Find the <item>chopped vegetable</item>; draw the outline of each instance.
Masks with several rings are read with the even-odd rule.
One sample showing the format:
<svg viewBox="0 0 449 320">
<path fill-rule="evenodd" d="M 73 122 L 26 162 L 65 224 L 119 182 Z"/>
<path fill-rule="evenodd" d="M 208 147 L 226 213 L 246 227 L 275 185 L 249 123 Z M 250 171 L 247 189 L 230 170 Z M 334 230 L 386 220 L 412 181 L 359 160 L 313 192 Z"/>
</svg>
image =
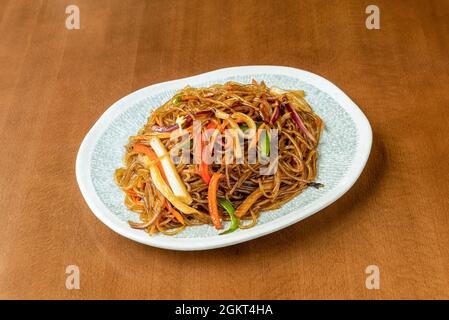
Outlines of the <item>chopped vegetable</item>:
<svg viewBox="0 0 449 320">
<path fill-rule="evenodd" d="M 205 183 L 208 184 L 210 183 L 211 178 L 208 171 L 208 164 L 204 161 L 202 159 L 200 166 L 200 174 Z"/>
<path fill-rule="evenodd" d="M 190 207 L 183 202 L 178 199 L 173 193 L 170 188 L 165 182 L 162 178 L 161 174 L 158 168 L 154 165 L 150 167 L 150 172 L 151 178 L 155 186 L 167 200 L 171 202 L 177 209 L 186 214 L 194 214 L 192 213 L 201 214 L 195 209 Z"/>
<path fill-rule="evenodd" d="M 168 181 L 166 177 L 159 159 L 151 148 L 145 145 L 139 144 L 137 144 L 133 146 L 133 151 L 138 153 L 142 153 L 144 154 L 150 159 L 155 162 L 159 169 L 164 180 L 164 181 Z"/>
<path fill-rule="evenodd" d="M 280 108 L 278 104 L 276 104 L 274 108 L 274 110 L 270 120 L 270 123 L 273 124 L 278 120 L 280 113 Z"/>
<path fill-rule="evenodd" d="M 142 153 L 146 155 L 152 160 L 157 161 L 158 159 L 156 155 L 154 153 L 148 146 L 140 144 L 135 144 L 132 148 L 134 152 L 141 153 Z"/>
<path fill-rule="evenodd" d="M 264 157 L 269 157 L 270 153 L 270 139 L 268 129 L 267 130 L 263 130 L 262 133 L 263 135 L 261 139 L 261 152 Z"/>
<path fill-rule="evenodd" d="M 195 139 L 194 137 L 194 150 L 193 148 L 194 156 L 194 163 L 198 163 L 198 170 L 197 168 L 198 173 L 202 178 L 206 184 L 209 184 L 210 180 L 210 176 L 208 170 L 208 166 L 207 159 L 203 158 L 204 143 L 203 139 L 203 135 L 199 127 L 194 130 Z M 209 125 L 210 125 L 214 123 L 209 123 Z"/>
<path fill-rule="evenodd" d="M 221 224 L 219 215 L 218 211 L 217 200 L 218 185 L 219 181 L 223 174 L 219 173 L 214 173 L 210 181 L 208 191 L 208 202 L 209 212 L 212 222 L 216 229 L 221 229 Z"/>
<path fill-rule="evenodd" d="M 232 232 L 238 229 L 239 225 L 239 220 L 235 215 L 235 210 L 230 201 L 227 200 L 223 198 L 219 199 L 220 204 L 226 211 L 229 215 L 231 219 L 231 224 L 229 228 L 225 231 L 219 234 L 222 235 L 227 234 Z"/>
<path fill-rule="evenodd" d="M 198 210 L 192 208 L 187 205 L 174 195 L 172 191 L 165 181 L 162 175 L 163 170 L 160 169 L 158 158 L 154 152 L 149 147 L 141 145 L 136 145 L 132 148 L 137 152 L 145 153 L 144 159 L 146 159 L 145 164 L 149 167 L 151 178 L 157 190 L 169 201 L 179 210 L 184 213 L 189 214 L 195 213 L 200 214 Z"/>
<path fill-rule="evenodd" d="M 179 95 L 175 97 L 172 102 L 175 104 L 180 103 L 182 101 L 182 97 Z"/>
<path fill-rule="evenodd" d="M 173 215 L 181 224 L 185 225 L 185 222 L 181 214 L 172 207 L 170 203 L 169 203 L 166 199 L 164 203 L 168 211 L 173 214 Z"/>
<path fill-rule="evenodd" d="M 189 204 L 193 201 L 184 183 L 181 179 L 171 158 L 164 145 L 159 138 L 155 137 L 151 137 L 149 142 L 156 154 L 161 160 L 162 167 L 167 179 L 170 186 L 173 191 L 174 195 L 178 197 L 182 201 L 187 204 Z"/>
<path fill-rule="evenodd" d="M 300 117 L 296 111 L 290 104 L 291 103 L 286 103 L 285 105 L 291 114 L 293 120 L 299 129 L 303 131 L 309 139 L 316 143 L 316 139 L 315 138 L 309 131 L 305 126 Z"/>
<path fill-rule="evenodd" d="M 236 130 L 232 130 L 233 140 L 234 140 L 235 156 L 237 160 L 236 159 L 237 163 L 243 156 L 242 145 L 241 147 L 238 131 Z"/>
</svg>

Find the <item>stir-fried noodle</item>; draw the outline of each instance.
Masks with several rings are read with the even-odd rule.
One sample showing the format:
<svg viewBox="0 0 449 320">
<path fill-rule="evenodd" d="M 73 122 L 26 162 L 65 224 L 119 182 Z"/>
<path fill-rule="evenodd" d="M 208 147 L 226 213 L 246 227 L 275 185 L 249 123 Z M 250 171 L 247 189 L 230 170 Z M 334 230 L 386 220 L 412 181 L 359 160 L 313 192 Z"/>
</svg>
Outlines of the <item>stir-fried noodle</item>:
<svg viewBox="0 0 449 320">
<path fill-rule="evenodd" d="M 125 205 L 131 210 L 139 214 L 141 223 L 129 222 L 131 227 L 145 230 L 151 234 L 159 233 L 174 234 L 191 225 L 212 224 L 218 229 L 223 229 L 223 220 L 231 220 L 230 228 L 224 233 L 254 226 L 263 211 L 278 208 L 296 196 L 309 186 L 320 187 L 319 183 L 314 182 L 317 172 L 317 149 L 323 122 L 313 111 L 304 98 L 305 93 L 300 90 L 294 91 L 267 87 L 264 82 L 252 81 L 251 85 L 231 82 L 206 88 L 184 88 L 165 104 L 153 111 L 146 124 L 136 135 L 129 138 L 124 159 L 124 166 L 115 171 L 115 181 L 125 193 Z"/>
</svg>

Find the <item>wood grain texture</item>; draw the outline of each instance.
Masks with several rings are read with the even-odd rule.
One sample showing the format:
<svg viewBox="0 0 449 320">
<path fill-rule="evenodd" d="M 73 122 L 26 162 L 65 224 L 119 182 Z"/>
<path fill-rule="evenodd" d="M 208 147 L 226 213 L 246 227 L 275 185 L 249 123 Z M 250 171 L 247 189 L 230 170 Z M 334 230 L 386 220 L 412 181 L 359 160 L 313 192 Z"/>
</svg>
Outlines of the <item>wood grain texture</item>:
<svg viewBox="0 0 449 320">
<path fill-rule="evenodd" d="M 375 0 L 381 11 L 381 30 L 365 29 L 365 7 L 372 2 L 343 0 L 297 1 L 163 1 L 77 0 L 73 1 L 1 0 L 0 8 L 0 298 L 145 298 L 154 299 L 177 298 L 273 299 L 338 298 L 373 299 L 388 298 L 449 298 L 449 141 L 447 137 L 449 126 L 449 1 L 438 0 L 400 1 Z M 374 134 L 372 152 L 366 168 L 355 186 L 337 202 L 319 213 L 282 231 L 236 246 L 204 252 L 174 252 L 144 246 L 123 238 L 107 228 L 90 212 L 78 189 L 75 177 L 75 156 L 84 135 L 106 108 L 121 97 L 137 89 L 154 83 L 193 75 L 223 67 L 256 64 L 286 65 L 312 71 L 334 82 L 360 106 L 371 122 Z M 77 3 L 81 12 L 81 30 L 65 29 L 65 6 Z M 65 289 L 65 267 L 71 264 L 79 265 L 81 273 L 81 290 Z M 365 289 L 365 268 L 371 264 L 379 265 L 381 273 L 381 290 Z"/>
</svg>

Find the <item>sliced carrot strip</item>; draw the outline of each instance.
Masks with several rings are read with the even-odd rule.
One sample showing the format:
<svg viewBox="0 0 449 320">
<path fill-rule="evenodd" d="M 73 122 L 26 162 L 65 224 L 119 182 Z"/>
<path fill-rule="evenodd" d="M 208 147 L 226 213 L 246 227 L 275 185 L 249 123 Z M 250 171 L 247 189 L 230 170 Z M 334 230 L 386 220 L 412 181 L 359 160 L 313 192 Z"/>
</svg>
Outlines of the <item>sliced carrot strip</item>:
<svg viewBox="0 0 449 320">
<path fill-rule="evenodd" d="M 142 153 L 146 155 L 150 158 L 150 160 L 157 162 L 157 166 L 165 182 L 168 182 L 167 177 L 166 177 L 159 158 L 158 158 L 154 152 L 150 147 L 141 144 L 137 144 L 133 146 L 133 151 L 137 152 L 138 153 Z"/>
<path fill-rule="evenodd" d="M 165 203 L 165 205 L 168 211 L 173 214 L 173 215 L 181 224 L 185 225 L 185 223 L 184 219 L 181 214 L 172 207 L 170 203 L 166 200 Z"/>
<path fill-rule="evenodd" d="M 211 179 L 209 184 L 208 195 L 208 200 L 209 212 L 212 222 L 217 230 L 222 228 L 218 212 L 217 197 L 218 187 L 218 183 L 223 174 L 220 173 L 214 173 Z"/>
</svg>

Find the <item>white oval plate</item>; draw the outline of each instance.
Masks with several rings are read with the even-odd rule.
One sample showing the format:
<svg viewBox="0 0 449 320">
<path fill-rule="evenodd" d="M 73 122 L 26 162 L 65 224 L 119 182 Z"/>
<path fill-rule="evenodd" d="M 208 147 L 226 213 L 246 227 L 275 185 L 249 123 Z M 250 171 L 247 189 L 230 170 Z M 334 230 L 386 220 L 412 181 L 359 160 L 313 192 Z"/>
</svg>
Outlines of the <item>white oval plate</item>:
<svg viewBox="0 0 449 320">
<path fill-rule="evenodd" d="M 76 176 L 81 191 L 89 207 L 98 218 L 111 229 L 128 238 L 147 245 L 174 250 L 204 250 L 232 245 L 262 236 L 277 231 L 301 220 L 328 206 L 349 190 L 361 173 L 369 156 L 372 140 L 371 127 L 366 117 L 352 100 L 331 82 L 315 74 L 294 68 L 274 66 L 246 66 L 222 69 L 187 78 L 152 85 L 134 92 L 116 102 L 103 114 L 86 135 L 79 149 L 76 164 Z M 324 120 L 325 126 L 319 146 L 318 175 L 316 181 L 323 183 L 326 187 L 319 189 L 309 188 L 279 209 L 262 213 L 256 226 L 250 229 L 236 231 L 221 237 L 211 225 L 189 227 L 176 236 L 155 235 L 150 237 L 146 232 L 129 228 L 127 220 L 138 221 L 138 215 L 127 210 L 123 203 L 123 193 L 115 184 L 113 178 L 114 170 L 122 165 L 125 145 L 130 135 L 134 135 L 145 123 L 152 109 L 160 105 L 167 100 L 178 90 L 187 85 L 199 87 L 230 81 L 249 83 L 251 79 L 264 80 L 268 86 L 276 86 L 288 89 L 303 89 L 306 93 L 306 98 L 316 113 Z"/>
</svg>

